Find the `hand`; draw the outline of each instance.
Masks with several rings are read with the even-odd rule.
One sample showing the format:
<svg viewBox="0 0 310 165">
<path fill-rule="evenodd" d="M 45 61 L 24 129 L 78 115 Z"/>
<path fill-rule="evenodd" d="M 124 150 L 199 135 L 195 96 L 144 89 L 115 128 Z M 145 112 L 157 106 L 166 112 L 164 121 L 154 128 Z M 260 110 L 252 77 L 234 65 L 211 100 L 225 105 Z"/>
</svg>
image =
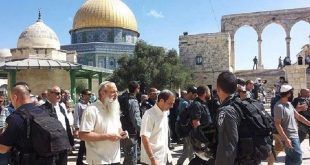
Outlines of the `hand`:
<svg viewBox="0 0 310 165">
<path fill-rule="evenodd" d="M 154 157 L 150 159 L 151 161 L 151 165 L 158 165 L 159 164 L 156 158 Z"/>
<path fill-rule="evenodd" d="M 290 149 L 292 149 L 293 148 L 291 142 L 291 140 L 287 138 L 285 141 L 285 146 Z"/>
<path fill-rule="evenodd" d="M 78 130 L 74 130 L 73 132 L 73 136 L 76 138 L 79 138 L 79 131 Z"/>
<path fill-rule="evenodd" d="M 110 134 L 109 140 L 113 142 L 120 140 L 122 137 L 118 134 Z"/>
<path fill-rule="evenodd" d="M 298 112 L 302 111 L 306 111 L 308 109 L 308 105 L 306 104 L 302 104 L 298 103 L 296 107 L 296 109 Z"/>
<path fill-rule="evenodd" d="M 123 140 L 124 139 L 129 138 L 128 132 L 126 131 L 122 131 L 120 134 Z"/>
</svg>

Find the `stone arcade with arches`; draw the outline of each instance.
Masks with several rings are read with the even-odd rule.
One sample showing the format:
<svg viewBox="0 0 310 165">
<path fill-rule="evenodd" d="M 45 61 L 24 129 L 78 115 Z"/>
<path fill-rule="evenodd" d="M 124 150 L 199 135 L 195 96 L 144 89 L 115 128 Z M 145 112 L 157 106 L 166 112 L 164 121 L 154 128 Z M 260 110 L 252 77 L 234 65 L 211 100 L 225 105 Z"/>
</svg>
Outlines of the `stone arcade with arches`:
<svg viewBox="0 0 310 165">
<path fill-rule="evenodd" d="M 179 42 L 180 56 L 183 63 L 187 67 L 194 71 L 194 77 L 198 84 L 202 84 L 215 85 L 216 79 L 219 73 L 225 70 L 235 71 L 235 50 L 234 37 L 237 30 L 241 27 L 247 25 L 252 27 L 257 32 L 258 54 L 257 53 L 258 61 L 258 68 L 263 70 L 263 60 L 261 51 L 262 35 L 263 30 L 270 24 L 275 23 L 280 25 L 284 30 L 286 34 L 285 41 L 286 39 L 286 57 L 290 58 L 290 44 L 291 38 L 290 33 L 293 26 L 300 21 L 304 21 L 310 23 L 310 7 L 306 8 L 290 9 L 284 10 L 268 11 L 248 13 L 227 15 L 223 16 L 221 22 L 221 32 L 215 33 L 209 33 L 193 35 L 188 35 L 187 31 L 181 36 L 179 38 Z"/>
</svg>

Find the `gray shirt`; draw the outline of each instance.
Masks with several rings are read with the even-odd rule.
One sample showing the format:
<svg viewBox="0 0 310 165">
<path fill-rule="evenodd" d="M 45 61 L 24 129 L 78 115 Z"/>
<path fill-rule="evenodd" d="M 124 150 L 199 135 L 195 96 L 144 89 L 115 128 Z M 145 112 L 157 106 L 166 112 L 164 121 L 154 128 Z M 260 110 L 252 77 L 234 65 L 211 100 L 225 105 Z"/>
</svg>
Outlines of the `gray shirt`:
<svg viewBox="0 0 310 165">
<path fill-rule="evenodd" d="M 86 103 L 82 100 L 76 104 L 73 116 L 74 117 L 74 121 L 73 126 L 75 128 L 79 128 L 80 126 L 80 124 L 83 112 L 84 112 L 89 104 L 90 103 Z"/>
<path fill-rule="evenodd" d="M 294 114 L 295 110 L 292 104 L 289 102 L 286 104 L 284 104 L 279 101 L 275 104 L 274 109 L 274 119 L 280 119 L 281 121 L 281 125 L 287 137 L 291 139 L 294 138 L 298 138 L 298 129 Z"/>
</svg>

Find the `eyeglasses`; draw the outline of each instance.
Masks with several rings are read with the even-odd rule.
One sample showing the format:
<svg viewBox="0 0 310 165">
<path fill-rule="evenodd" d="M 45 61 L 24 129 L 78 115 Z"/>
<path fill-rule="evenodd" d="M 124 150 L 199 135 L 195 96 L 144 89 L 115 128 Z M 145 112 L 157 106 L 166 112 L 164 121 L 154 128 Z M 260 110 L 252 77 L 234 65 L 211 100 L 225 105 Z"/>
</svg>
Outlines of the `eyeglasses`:
<svg viewBox="0 0 310 165">
<path fill-rule="evenodd" d="M 61 92 L 53 92 L 53 91 L 50 93 L 54 93 L 56 95 L 61 95 Z"/>
</svg>

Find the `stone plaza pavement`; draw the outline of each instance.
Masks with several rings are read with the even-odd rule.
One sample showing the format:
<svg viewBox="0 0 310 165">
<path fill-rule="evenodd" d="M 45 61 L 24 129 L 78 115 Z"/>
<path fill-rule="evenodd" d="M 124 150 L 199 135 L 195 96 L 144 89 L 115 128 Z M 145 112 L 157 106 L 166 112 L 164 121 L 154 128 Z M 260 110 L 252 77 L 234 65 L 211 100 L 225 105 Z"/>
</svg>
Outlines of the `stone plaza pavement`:
<svg viewBox="0 0 310 165">
<path fill-rule="evenodd" d="M 309 141 L 307 138 L 301 145 L 302 150 L 303 154 L 303 165 L 310 165 L 310 154 Z M 173 144 L 174 147 L 176 147 L 172 150 L 173 162 L 174 165 L 176 164 L 177 160 L 180 156 L 182 151 L 182 145 Z M 282 152 L 278 155 L 277 160 L 277 162 L 273 165 L 283 165 L 285 164 L 284 162 L 285 158 L 285 154 L 286 153 Z M 69 158 L 68 165 L 75 165 L 75 163 L 77 151 L 74 151 L 74 153 L 71 157 L 70 155 Z M 184 161 L 184 165 L 186 165 L 188 164 L 188 160 L 187 159 L 185 163 Z M 267 165 L 267 162 L 263 162 L 262 165 Z M 123 161 L 123 158 L 122 159 Z"/>
</svg>

